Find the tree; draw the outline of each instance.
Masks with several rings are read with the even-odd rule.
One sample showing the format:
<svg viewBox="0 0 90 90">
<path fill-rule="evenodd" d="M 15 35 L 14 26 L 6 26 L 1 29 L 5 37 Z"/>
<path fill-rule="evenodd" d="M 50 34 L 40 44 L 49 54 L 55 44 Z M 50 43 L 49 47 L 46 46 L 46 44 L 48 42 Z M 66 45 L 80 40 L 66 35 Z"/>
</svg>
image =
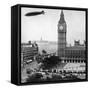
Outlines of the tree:
<svg viewBox="0 0 90 90">
<path fill-rule="evenodd" d="M 48 53 L 44 50 L 42 50 L 43 55 L 44 54 L 46 54 Z"/>
<path fill-rule="evenodd" d="M 51 56 L 50 58 L 46 57 L 42 62 L 41 68 L 46 69 L 50 69 L 54 67 L 59 63 L 60 63 L 61 60 L 56 56 Z"/>
</svg>

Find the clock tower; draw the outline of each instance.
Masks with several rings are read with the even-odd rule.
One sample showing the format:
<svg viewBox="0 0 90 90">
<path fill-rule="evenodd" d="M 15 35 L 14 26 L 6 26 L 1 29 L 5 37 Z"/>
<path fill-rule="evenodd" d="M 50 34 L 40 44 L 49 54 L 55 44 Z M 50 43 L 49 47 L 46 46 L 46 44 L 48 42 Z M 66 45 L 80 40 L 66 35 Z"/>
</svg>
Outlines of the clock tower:
<svg viewBox="0 0 90 90">
<path fill-rule="evenodd" d="M 58 55 L 59 57 L 63 57 L 64 55 L 64 50 L 66 47 L 66 22 L 64 16 L 63 10 L 61 10 L 60 21 L 59 19 L 58 26 Z"/>
</svg>

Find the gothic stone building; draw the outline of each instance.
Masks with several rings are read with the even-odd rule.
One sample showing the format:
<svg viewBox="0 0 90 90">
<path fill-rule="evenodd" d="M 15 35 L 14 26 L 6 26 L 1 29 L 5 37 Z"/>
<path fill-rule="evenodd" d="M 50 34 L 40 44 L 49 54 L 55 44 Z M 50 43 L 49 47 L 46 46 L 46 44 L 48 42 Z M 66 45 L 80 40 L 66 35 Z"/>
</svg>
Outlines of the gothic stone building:
<svg viewBox="0 0 90 90">
<path fill-rule="evenodd" d="M 64 14 L 62 10 L 61 12 L 60 19 L 58 23 L 58 54 L 59 58 L 61 58 L 63 62 L 75 63 L 73 62 L 78 63 L 84 63 L 85 61 L 85 53 L 86 51 L 85 42 L 82 46 L 79 41 L 74 41 L 74 46 L 67 46 L 66 43 L 67 43 L 66 40 L 67 26 L 64 16 Z"/>
</svg>

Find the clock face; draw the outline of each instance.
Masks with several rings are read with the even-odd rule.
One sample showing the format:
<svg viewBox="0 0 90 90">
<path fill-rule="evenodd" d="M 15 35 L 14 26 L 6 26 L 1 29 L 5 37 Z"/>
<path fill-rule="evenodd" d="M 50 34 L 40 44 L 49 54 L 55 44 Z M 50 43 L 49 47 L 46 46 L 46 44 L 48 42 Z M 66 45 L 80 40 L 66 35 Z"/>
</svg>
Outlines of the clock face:
<svg viewBox="0 0 90 90">
<path fill-rule="evenodd" d="M 62 30 L 63 30 L 63 26 L 60 26 L 59 29 Z"/>
</svg>

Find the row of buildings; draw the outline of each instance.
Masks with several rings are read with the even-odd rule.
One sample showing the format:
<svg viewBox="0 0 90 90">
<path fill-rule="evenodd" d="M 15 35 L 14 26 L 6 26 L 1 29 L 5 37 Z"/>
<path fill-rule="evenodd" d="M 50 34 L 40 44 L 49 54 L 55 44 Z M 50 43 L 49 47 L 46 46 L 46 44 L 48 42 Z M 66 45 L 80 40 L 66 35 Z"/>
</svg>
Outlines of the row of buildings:
<svg viewBox="0 0 90 90">
<path fill-rule="evenodd" d="M 27 63 L 32 61 L 33 59 L 34 61 L 34 56 L 38 54 L 38 45 L 35 43 L 37 42 L 31 43 L 31 41 L 27 42 L 29 43 L 22 43 L 21 46 L 21 61 L 22 65 L 27 62 Z"/>
</svg>

